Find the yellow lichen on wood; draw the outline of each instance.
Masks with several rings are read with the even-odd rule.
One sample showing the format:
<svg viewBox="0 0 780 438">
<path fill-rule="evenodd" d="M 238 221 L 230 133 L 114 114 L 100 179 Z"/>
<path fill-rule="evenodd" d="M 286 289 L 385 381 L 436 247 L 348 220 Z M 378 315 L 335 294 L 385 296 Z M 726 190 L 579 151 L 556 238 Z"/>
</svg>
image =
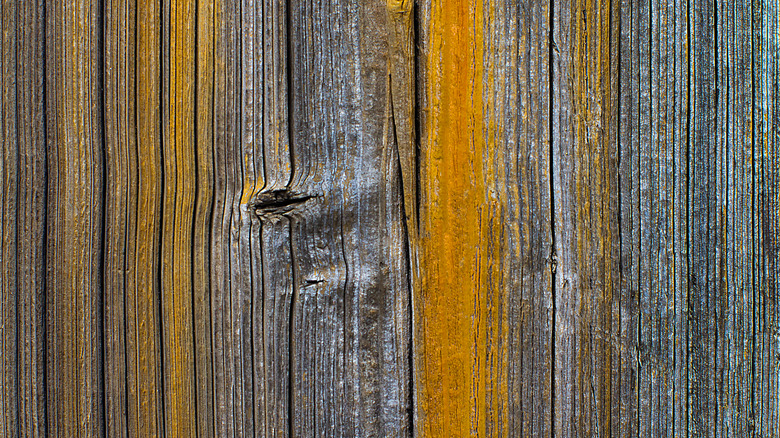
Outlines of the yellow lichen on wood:
<svg viewBox="0 0 780 438">
<path fill-rule="evenodd" d="M 501 229 L 500 206 L 496 191 L 491 189 L 494 173 L 496 147 L 486 143 L 483 89 L 491 75 L 483 68 L 483 6 L 481 2 L 462 0 L 437 3 L 431 7 L 428 35 L 424 97 L 428 107 L 424 109 L 420 180 L 420 234 L 416 246 L 419 270 L 416 278 L 415 321 L 418 338 L 416 345 L 418 393 L 417 397 L 418 430 L 424 437 L 485 435 L 497 418 L 496 406 L 505 406 L 506 388 L 496 354 L 491 354 L 503 330 L 491 328 L 503 320 L 499 311 L 500 266 L 499 261 Z"/>
</svg>

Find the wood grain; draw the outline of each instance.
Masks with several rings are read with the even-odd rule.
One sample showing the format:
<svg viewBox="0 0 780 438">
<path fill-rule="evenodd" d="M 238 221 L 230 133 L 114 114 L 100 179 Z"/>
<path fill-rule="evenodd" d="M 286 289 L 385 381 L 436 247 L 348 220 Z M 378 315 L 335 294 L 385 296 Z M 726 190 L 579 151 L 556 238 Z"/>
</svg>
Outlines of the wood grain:
<svg viewBox="0 0 780 438">
<path fill-rule="evenodd" d="M 47 88 L 46 111 L 49 195 L 47 199 L 47 290 L 51 291 L 46 300 L 47 366 L 47 397 L 48 433 L 59 436 L 100 435 L 104 433 L 102 346 L 102 306 L 104 265 L 102 261 L 105 177 L 104 172 L 101 54 L 101 11 L 96 3 L 53 1 L 47 2 L 46 46 L 55 49 L 47 51 Z"/>
<path fill-rule="evenodd" d="M 17 248 L 17 219 L 19 159 L 17 85 L 19 79 L 16 56 L 18 43 L 16 1 L 4 1 L 0 4 L 2 25 L 2 90 L 2 132 L 0 136 L 2 143 L 2 230 L 1 270 L 0 295 L 0 356 L 2 383 L 3 390 L 0 394 L 2 418 L 0 425 L 4 435 L 18 434 L 19 427 L 19 411 L 17 402 L 19 398 L 18 347 L 18 306 L 17 269 L 18 265 Z"/>
<path fill-rule="evenodd" d="M 553 106 L 552 135 L 555 254 L 558 260 L 555 272 L 554 405 L 554 436 L 577 436 L 630 435 L 632 404 L 636 400 L 635 389 L 629 382 L 636 368 L 636 352 L 630 343 L 633 318 L 639 313 L 632 295 L 621 293 L 619 211 L 617 101 L 618 67 L 622 61 L 618 52 L 618 3 L 581 0 L 556 2 L 553 12 Z"/>
<path fill-rule="evenodd" d="M 165 420 L 165 436 L 188 437 L 196 433 L 196 418 L 193 328 L 193 219 L 196 186 L 195 151 L 194 139 L 195 115 L 195 0 L 165 0 L 163 4 L 163 106 L 162 110 L 163 136 L 163 204 L 162 208 L 161 291 L 163 342 L 163 369 Z"/>
<path fill-rule="evenodd" d="M 612 436 L 777 436 L 780 411 L 778 333 L 780 78 L 780 2 L 704 0 L 441 0 L 304 0 L 0 0 L 0 419 L 1 436 L 261 436 L 265 437 Z"/>
</svg>

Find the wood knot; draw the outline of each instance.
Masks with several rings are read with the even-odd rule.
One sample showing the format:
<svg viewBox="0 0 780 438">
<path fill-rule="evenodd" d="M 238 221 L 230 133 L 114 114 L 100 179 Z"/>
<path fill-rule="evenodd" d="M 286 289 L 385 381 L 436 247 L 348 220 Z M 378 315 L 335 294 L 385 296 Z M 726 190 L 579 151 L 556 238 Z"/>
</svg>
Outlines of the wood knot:
<svg viewBox="0 0 780 438">
<path fill-rule="evenodd" d="M 259 194 L 254 201 L 253 208 L 257 216 L 261 217 L 277 216 L 284 215 L 294 210 L 298 209 L 307 201 L 315 197 L 311 195 L 302 194 L 293 192 L 289 190 L 284 189 L 282 190 L 276 190 Z"/>
</svg>

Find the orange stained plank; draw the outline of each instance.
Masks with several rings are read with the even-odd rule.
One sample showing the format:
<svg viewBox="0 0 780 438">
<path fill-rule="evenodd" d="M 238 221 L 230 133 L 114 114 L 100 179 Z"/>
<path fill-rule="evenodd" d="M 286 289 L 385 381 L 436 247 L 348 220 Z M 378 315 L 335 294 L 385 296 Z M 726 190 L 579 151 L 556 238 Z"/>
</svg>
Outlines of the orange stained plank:
<svg viewBox="0 0 780 438">
<path fill-rule="evenodd" d="M 483 13 L 483 4 L 478 0 L 450 0 L 431 5 L 427 46 L 425 87 L 423 91 L 427 107 L 423 113 L 420 184 L 421 198 L 419 239 L 416 243 L 419 266 L 416 281 L 415 317 L 416 333 L 418 432 L 427 437 L 485 435 L 496 426 L 496 405 L 504 406 L 508 390 L 495 361 L 498 355 L 489 353 L 499 342 L 497 336 L 506 331 L 495 329 L 494 325 L 502 321 L 496 299 L 499 292 L 500 205 L 490 184 L 496 180 L 493 169 L 498 148 L 486 143 L 485 129 L 495 129 L 485 119 L 483 96 L 484 80 L 491 80 L 491 73 L 483 68 Z"/>
<path fill-rule="evenodd" d="M 167 83 L 165 89 L 164 126 L 165 134 L 163 144 L 165 181 L 164 181 L 162 270 L 163 292 L 162 296 L 163 314 L 165 406 L 166 435 L 186 437 L 194 436 L 196 432 L 193 339 L 192 231 L 196 188 L 194 131 L 195 105 L 195 17 L 196 4 L 194 0 L 169 0 L 169 29 L 167 45 Z"/>
</svg>

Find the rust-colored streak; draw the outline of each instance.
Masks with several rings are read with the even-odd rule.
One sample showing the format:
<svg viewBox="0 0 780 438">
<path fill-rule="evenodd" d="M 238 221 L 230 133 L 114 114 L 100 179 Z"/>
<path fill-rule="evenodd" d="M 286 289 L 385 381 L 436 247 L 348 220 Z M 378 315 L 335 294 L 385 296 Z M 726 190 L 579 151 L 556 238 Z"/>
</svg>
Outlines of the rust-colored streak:
<svg viewBox="0 0 780 438">
<path fill-rule="evenodd" d="M 491 202 L 490 182 L 493 178 L 494 148 L 485 143 L 482 96 L 485 78 L 491 76 L 483 70 L 482 2 L 458 0 L 436 3 L 432 7 L 428 30 L 427 73 L 424 92 L 428 104 L 423 129 L 420 188 L 422 197 L 418 248 L 419 264 L 416 305 L 418 374 L 418 430 L 425 436 L 454 436 L 485 435 L 490 421 L 496 418 L 487 412 L 495 399 L 506 398 L 506 389 L 499 389 L 492 360 L 488 355 L 497 332 L 488 328 L 498 316 L 492 307 L 494 291 L 499 282 L 495 265 L 499 248 L 500 223 L 495 218 L 497 202 Z"/>
</svg>

